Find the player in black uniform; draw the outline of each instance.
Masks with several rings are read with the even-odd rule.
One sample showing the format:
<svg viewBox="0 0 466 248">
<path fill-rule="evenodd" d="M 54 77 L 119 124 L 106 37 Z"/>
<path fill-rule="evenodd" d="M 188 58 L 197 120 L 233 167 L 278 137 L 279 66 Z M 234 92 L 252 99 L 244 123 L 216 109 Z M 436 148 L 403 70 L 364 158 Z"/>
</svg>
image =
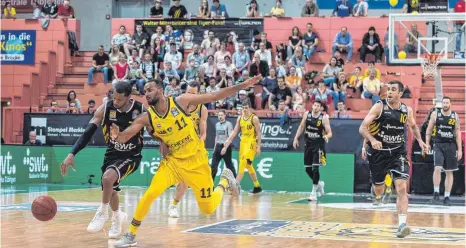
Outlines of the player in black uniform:
<svg viewBox="0 0 466 248">
<path fill-rule="evenodd" d="M 332 132 L 328 115 L 323 113 L 321 109 L 325 109 L 324 104 L 319 101 L 315 101 L 312 107 L 312 111 L 307 111 L 304 115 L 294 139 L 293 146 L 296 149 L 299 145 L 299 139 L 303 131 L 305 132 L 305 142 L 304 163 L 306 172 L 313 181 L 313 185 L 312 192 L 307 200 L 316 202 L 317 198 L 316 190 L 320 197 L 324 194 L 324 182 L 320 180 L 319 166 L 326 166 L 326 157 L 325 144 L 332 136 Z"/>
<path fill-rule="evenodd" d="M 361 135 L 369 141 L 369 145 L 367 149 L 367 155 L 368 159 L 377 201 L 380 201 L 384 188 L 384 182 L 386 174 L 389 173 L 394 181 L 397 194 L 397 209 L 399 222 L 399 226 L 396 237 L 403 238 L 411 233 L 410 229 L 406 224 L 406 217 L 408 206 L 407 184 L 409 177 L 409 163 L 406 157 L 405 138 L 405 130 L 407 125 L 425 152 L 429 148 L 422 140 L 418 127 L 417 127 L 412 109 L 406 105 L 400 102 L 404 87 L 402 83 L 398 81 L 392 81 L 388 83 L 387 99 L 376 103 L 365 118 L 359 129 Z"/>
<path fill-rule="evenodd" d="M 141 160 L 141 152 L 143 145 L 143 131 L 139 132 L 127 142 L 123 144 L 112 141 L 109 136 L 110 126 L 114 123 L 120 127 L 120 129 L 125 129 L 130 126 L 134 119 L 141 114 L 145 110 L 143 104 L 130 98 L 132 88 L 128 83 L 120 82 L 114 86 L 114 96 L 99 107 L 90 121 L 85 131 L 76 142 L 73 147 L 71 152 L 61 164 L 61 171 L 63 175 L 67 174 L 68 166 L 74 168 L 74 156 L 87 145 L 96 130 L 98 125 L 102 125 L 105 140 L 108 145 L 104 158 L 102 169 L 102 203 L 87 229 L 90 233 L 98 232 L 103 229 L 104 225 L 108 218 L 108 204 L 113 209 L 112 225 L 109 231 L 109 238 L 117 238 L 121 234 L 123 222 L 126 220 L 127 214 L 123 212 L 119 211 L 119 201 L 118 194 L 120 181 L 137 170 Z"/>
<path fill-rule="evenodd" d="M 446 175 L 445 180 L 444 205 L 451 205 L 449 197 L 453 182 L 453 171 L 458 170 L 458 161 L 461 160 L 462 154 L 462 150 L 460 128 L 460 124 L 457 113 L 451 111 L 451 99 L 448 97 L 444 97 L 442 101 L 442 109 L 432 112 L 426 132 L 426 143 L 430 144 L 431 137 L 433 136 L 434 167 L 435 166 L 433 177 L 434 189 L 434 195 L 433 202 L 436 203 L 439 201 L 439 190 L 441 179 L 441 170 L 445 171 Z"/>
</svg>

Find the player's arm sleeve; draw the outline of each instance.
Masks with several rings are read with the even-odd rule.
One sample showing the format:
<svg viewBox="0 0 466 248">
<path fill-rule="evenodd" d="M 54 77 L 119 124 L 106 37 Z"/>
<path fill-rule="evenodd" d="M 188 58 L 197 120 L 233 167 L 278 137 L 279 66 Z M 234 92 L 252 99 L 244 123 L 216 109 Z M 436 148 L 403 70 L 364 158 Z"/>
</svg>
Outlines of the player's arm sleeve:
<svg viewBox="0 0 466 248">
<path fill-rule="evenodd" d="M 382 111 L 382 103 L 378 101 L 371 109 L 363 121 L 359 129 L 360 134 L 370 142 L 373 143 L 375 140 L 373 136 L 371 134 L 368 127 L 374 120 L 378 118 Z"/>
<path fill-rule="evenodd" d="M 104 117 L 105 107 L 105 103 L 99 107 L 94 114 L 93 118 L 89 121 L 89 123 L 84 132 L 78 139 L 73 146 L 71 151 L 70 153 L 74 155 L 75 155 L 85 147 L 87 146 L 93 135 L 97 129 L 97 125 L 100 125 L 102 122 Z"/>
</svg>

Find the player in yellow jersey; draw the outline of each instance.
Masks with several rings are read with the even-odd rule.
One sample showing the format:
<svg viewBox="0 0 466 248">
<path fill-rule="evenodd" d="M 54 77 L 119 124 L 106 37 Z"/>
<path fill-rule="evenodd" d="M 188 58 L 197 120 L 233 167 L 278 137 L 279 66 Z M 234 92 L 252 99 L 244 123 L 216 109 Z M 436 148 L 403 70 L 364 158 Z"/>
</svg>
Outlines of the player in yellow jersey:
<svg viewBox="0 0 466 248">
<path fill-rule="evenodd" d="M 254 194 L 259 194 L 262 190 L 253 166 L 253 163 L 255 156 L 259 156 L 261 152 L 261 135 L 259 118 L 254 114 L 250 112 L 250 108 L 251 104 L 247 98 L 242 103 L 242 113 L 240 117 L 238 117 L 236 125 L 232 133 L 224 144 L 221 154 L 225 154 L 229 146 L 233 140 L 238 134 L 241 129 L 241 134 L 239 156 L 239 165 L 237 179 L 238 183 L 240 183 L 244 175 L 245 168 L 247 168 L 252 181 L 254 185 L 254 189 L 249 193 Z"/>
<path fill-rule="evenodd" d="M 381 196 L 376 196 L 374 192 L 373 191 L 373 187 L 371 187 L 371 193 L 374 198 L 374 205 L 379 205 L 381 201 L 384 205 L 390 203 L 390 199 L 392 192 L 392 179 L 391 174 L 387 173 L 384 181 L 385 189 L 383 197 Z M 366 147 L 367 145 L 367 139 L 363 139 L 363 144 L 361 158 L 366 161 L 367 157 Z"/>
<path fill-rule="evenodd" d="M 195 127 L 198 131 L 199 136 L 202 141 L 205 141 L 206 137 L 207 122 L 208 112 L 207 108 L 202 104 L 192 105 L 188 106 L 188 110 L 192 120 L 195 124 Z M 174 198 L 170 204 L 168 213 L 169 217 L 174 218 L 179 218 L 178 204 L 186 191 L 188 187 L 185 183 L 181 182 L 177 186 Z M 188 94 L 198 94 L 200 86 L 200 83 L 193 83 L 189 84 L 186 92 Z"/>
<path fill-rule="evenodd" d="M 211 215 L 219 205 L 226 189 L 234 196 L 239 196 L 239 186 L 230 170 L 224 169 L 218 186 L 214 189 L 211 171 L 208 161 L 208 154 L 203 142 L 199 137 L 194 123 L 190 117 L 188 109 L 189 105 L 198 105 L 223 99 L 242 89 L 247 88 L 259 82 L 260 78 L 256 76 L 240 84 L 222 89 L 218 91 L 200 95 L 188 94 L 183 94 L 177 97 L 165 98 L 163 94 L 163 86 L 161 81 L 150 81 L 144 86 L 146 99 L 149 105 L 148 111 L 142 114 L 128 127 L 122 133 L 115 124 L 111 129 L 111 137 L 115 142 L 123 143 L 145 127 L 155 136 L 168 146 L 168 154 L 162 158 L 157 172 L 154 176 L 148 189 L 140 200 L 135 211 L 129 230 L 121 239 L 114 243 L 114 247 L 131 247 L 137 244 L 135 237 L 137 231 L 154 200 L 170 186 L 182 182 L 191 187 L 194 193 L 201 212 Z"/>
</svg>

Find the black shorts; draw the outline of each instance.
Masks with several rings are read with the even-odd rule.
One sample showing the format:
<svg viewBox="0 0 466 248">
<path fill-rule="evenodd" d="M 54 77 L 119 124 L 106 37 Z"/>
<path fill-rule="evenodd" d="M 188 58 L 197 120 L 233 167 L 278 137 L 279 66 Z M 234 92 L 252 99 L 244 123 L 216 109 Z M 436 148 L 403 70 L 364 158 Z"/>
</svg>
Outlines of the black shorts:
<svg viewBox="0 0 466 248">
<path fill-rule="evenodd" d="M 306 167 L 313 166 L 325 166 L 326 164 L 326 158 L 325 143 L 308 143 L 305 145 L 304 158 L 304 164 Z"/>
<path fill-rule="evenodd" d="M 139 167 L 141 160 L 141 156 L 133 156 L 129 157 L 124 157 L 120 158 L 110 157 L 105 157 L 104 160 L 103 165 L 101 168 L 102 173 L 101 180 L 103 175 L 108 169 L 113 169 L 117 172 L 118 176 L 118 180 L 114 183 L 113 189 L 116 191 L 120 191 L 119 184 L 120 186 L 120 181 L 129 175 L 135 172 Z"/>
<path fill-rule="evenodd" d="M 409 162 L 406 156 L 406 151 L 404 147 L 402 147 L 392 150 L 375 150 L 369 146 L 367 150 L 367 156 L 369 163 L 370 170 L 372 178 L 373 184 L 378 185 L 384 184 L 385 178 L 387 173 L 389 173 L 394 181 L 398 179 L 409 180 Z"/>
<path fill-rule="evenodd" d="M 434 166 L 436 167 L 440 167 L 445 171 L 454 171 L 458 170 L 457 149 L 456 143 L 434 143 L 433 149 L 434 155 L 433 153 L 434 159 Z"/>
</svg>

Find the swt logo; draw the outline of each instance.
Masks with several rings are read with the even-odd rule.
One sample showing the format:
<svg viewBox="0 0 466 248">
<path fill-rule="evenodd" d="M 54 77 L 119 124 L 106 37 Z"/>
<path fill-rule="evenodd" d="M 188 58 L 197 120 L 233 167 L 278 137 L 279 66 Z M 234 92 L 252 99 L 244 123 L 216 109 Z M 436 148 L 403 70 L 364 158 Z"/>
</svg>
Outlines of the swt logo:
<svg viewBox="0 0 466 248">
<path fill-rule="evenodd" d="M 10 152 L 7 152 L 6 155 L 1 155 L 0 158 L 0 171 L 1 175 L 0 182 L 3 183 L 7 183 L 14 184 L 16 181 L 16 165 L 13 164 L 13 157 Z"/>
<path fill-rule="evenodd" d="M 45 155 L 44 154 L 40 154 L 40 156 L 31 156 L 31 152 L 29 148 L 28 147 L 26 151 L 26 155 L 23 159 L 23 165 L 29 167 L 29 178 L 32 179 L 40 179 L 40 178 L 44 179 L 48 178 L 48 166 Z"/>
</svg>

